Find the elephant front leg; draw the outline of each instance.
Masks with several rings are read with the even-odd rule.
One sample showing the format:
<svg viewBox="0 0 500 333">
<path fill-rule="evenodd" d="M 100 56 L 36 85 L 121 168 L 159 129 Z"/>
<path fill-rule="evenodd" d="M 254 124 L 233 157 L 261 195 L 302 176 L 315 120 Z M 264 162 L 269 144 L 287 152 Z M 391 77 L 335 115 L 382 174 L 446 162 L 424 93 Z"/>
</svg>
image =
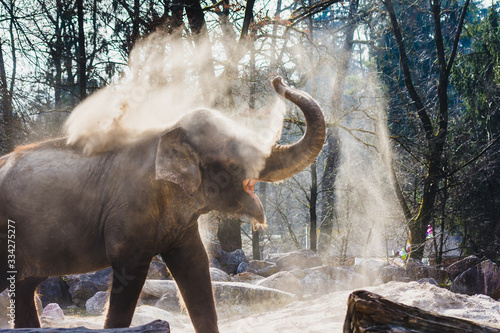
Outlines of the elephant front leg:
<svg viewBox="0 0 500 333">
<path fill-rule="evenodd" d="M 179 246 L 161 255 L 176 282 L 185 304 L 195 329 L 197 333 L 218 333 L 217 318 L 209 270 L 209 260 L 198 231 L 198 227 L 196 224 L 186 235 Z"/>
<path fill-rule="evenodd" d="M 149 266 L 149 261 L 145 261 L 139 265 L 133 267 L 125 265 L 115 264 L 112 265 L 113 271 L 113 281 L 110 296 L 108 312 L 105 323 L 104 328 L 120 328 L 130 326 L 138 299 L 146 278 Z"/>
</svg>

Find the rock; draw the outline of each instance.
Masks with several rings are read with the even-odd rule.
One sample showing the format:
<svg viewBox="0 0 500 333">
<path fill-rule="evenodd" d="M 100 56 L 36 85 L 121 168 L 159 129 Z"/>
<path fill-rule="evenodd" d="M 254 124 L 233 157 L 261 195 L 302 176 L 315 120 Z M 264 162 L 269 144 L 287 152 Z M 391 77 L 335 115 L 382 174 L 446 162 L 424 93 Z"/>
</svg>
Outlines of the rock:
<svg viewBox="0 0 500 333">
<path fill-rule="evenodd" d="M 50 303 L 50 304 L 43 308 L 43 312 L 41 316 L 40 317 L 41 324 L 44 326 L 52 326 L 57 325 L 58 322 L 64 321 L 65 317 L 63 312 L 59 305 L 56 303 Z"/>
<path fill-rule="evenodd" d="M 293 294 L 274 289 L 256 285 L 252 285 L 244 283 L 230 282 L 213 282 L 214 292 L 216 301 L 217 311 L 220 317 L 227 317 L 237 315 L 246 315 L 252 312 L 259 312 L 268 311 L 287 304 L 296 299 Z"/>
<path fill-rule="evenodd" d="M 222 270 L 222 267 L 217 259 L 209 257 L 209 266 L 213 268 L 216 268 Z"/>
<path fill-rule="evenodd" d="M 231 282 L 238 282 L 254 284 L 263 279 L 264 278 L 260 275 L 255 274 L 250 272 L 245 272 L 230 276 Z"/>
<path fill-rule="evenodd" d="M 438 283 L 442 283 L 444 284 L 447 280 L 447 273 L 445 270 L 432 266 L 428 266 L 422 263 L 421 261 L 410 258 L 407 263 L 406 267 L 407 275 L 411 280 L 417 281 L 424 278 L 431 278 L 435 279 Z"/>
<path fill-rule="evenodd" d="M 206 251 L 210 258 L 219 259 L 223 254 L 222 245 L 221 247 L 220 243 L 214 242 L 207 242 L 205 245 Z"/>
<path fill-rule="evenodd" d="M 500 299 L 500 274 L 498 266 L 490 260 L 485 260 L 464 272 L 456 277 L 451 287 L 451 291 L 468 295 L 483 294 L 491 297 L 494 299 Z"/>
<path fill-rule="evenodd" d="M 149 279 L 157 279 L 161 280 L 166 279 L 171 279 L 171 277 L 169 272 L 164 262 L 155 257 L 153 257 L 153 259 L 150 264 L 147 277 Z"/>
<path fill-rule="evenodd" d="M 179 299 L 177 293 L 173 294 L 172 293 L 168 293 L 164 295 L 153 305 L 156 307 L 168 312 L 176 313 L 180 313 L 182 311 L 182 307 Z"/>
<path fill-rule="evenodd" d="M 152 306 L 143 305 L 136 308 L 134 314 L 132 321 L 131 326 L 136 326 L 145 325 L 150 323 L 155 320 L 160 319 L 165 321 L 169 323 L 170 327 L 183 328 L 184 325 L 176 318 L 176 316 L 169 312 Z"/>
<path fill-rule="evenodd" d="M 360 274 L 355 272 L 352 268 L 338 267 L 332 267 L 331 270 L 331 275 L 335 285 L 334 288 L 335 291 L 354 289 L 369 285 L 370 283 L 368 278 Z"/>
<path fill-rule="evenodd" d="M 388 264 L 385 260 L 370 258 L 356 258 L 356 262 L 354 268 L 355 272 L 364 276 L 369 280 L 370 286 L 380 274 L 382 268 L 388 266 Z"/>
<path fill-rule="evenodd" d="M 256 274 L 257 272 L 257 271 L 250 267 L 248 263 L 244 262 L 243 262 L 239 264 L 237 270 L 237 274 L 243 273 L 244 272 L 248 272 Z"/>
<path fill-rule="evenodd" d="M 296 269 L 302 269 L 314 267 L 322 265 L 322 259 L 313 252 L 310 253 L 302 251 L 296 251 L 298 252 L 293 252 L 286 254 L 288 255 L 283 256 L 276 260 L 276 264 L 279 271 L 290 271 Z"/>
<path fill-rule="evenodd" d="M 439 283 L 433 278 L 423 278 L 417 281 L 420 284 L 424 283 L 428 283 L 436 286 L 439 287 Z"/>
<path fill-rule="evenodd" d="M 446 270 L 451 281 L 452 281 L 459 275 L 469 269 L 475 266 L 481 262 L 479 258 L 476 256 L 472 255 L 454 263 L 446 268 Z"/>
<path fill-rule="evenodd" d="M 242 314 L 256 310 L 269 309 L 281 304 L 287 304 L 294 299 L 294 295 L 292 294 L 269 288 L 245 283 L 229 282 L 213 282 L 212 284 L 217 308 L 219 312 L 226 315 L 233 314 Z M 172 288 L 173 281 L 161 280 L 147 286 L 148 282 L 146 280 L 145 288 L 147 293 L 158 295 L 158 291 L 168 291 L 156 302 L 155 306 L 168 312 L 177 313 L 181 312 L 181 308 L 177 294 L 177 291 Z M 156 291 L 151 292 L 152 288 Z"/>
<path fill-rule="evenodd" d="M 214 281 L 219 281 L 226 282 L 231 281 L 231 279 L 229 275 L 225 272 L 219 269 L 215 268 L 209 268 L 210 272 L 211 280 Z"/>
<path fill-rule="evenodd" d="M 112 273 L 111 267 L 106 269 L 102 270 L 91 273 L 72 275 L 67 276 L 66 280 L 69 287 L 69 293 L 71 294 L 73 303 L 81 307 L 84 307 L 87 300 L 94 295 L 99 291 L 108 291 Z"/>
<path fill-rule="evenodd" d="M 406 277 L 406 271 L 403 267 L 397 266 L 388 265 L 388 266 L 383 267 L 380 272 L 379 277 L 383 283 L 387 283 L 391 281 L 400 281 L 404 278 Z"/>
<path fill-rule="evenodd" d="M 302 286 L 302 295 L 317 295 L 323 293 L 327 293 L 333 291 L 335 285 L 333 280 L 330 274 L 326 274 L 320 270 L 315 270 L 305 276 L 300 282 Z"/>
<path fill-rule="evenodd" d="M 272 275 L 277 273 L 279 271 L 277 266 L 276 263 L 270 261 L 262 260 L 251 260 L 248 265 L 251 268 L 256 272 L 254 273 L 264 277 L 268 277 Z"/>
<path fill-rule="evenodd" d="M 153 298 L 157 300 L 161 298 L 166 294 L 173 295 L 171 294 L 177 295 L 177 288 L 175 282 L 172 280 L 146 280 L 144 285 L 142 289 L 141 298 L 145 297 L 148 298 Z"/>
<path fill-rule="evenodd" d="M 284 272 L 279 272 L 269 277 L 264 279 L 257 282 L 257 285 L 264 287 L 275 289 L 282 291 L 291 293 L 297 295 L 301 295 L 303 287 L 300 279 L 306 276 L 299 277 L 292 272 L 288 271 L 282 271 Z"/>
<path fill-rule="evenodd" d="M 95 285 L 88 281 L 79 281 L 74 284 L 70 287 L 69 291 L 72 297 L 73 303 L 81 307 L 85 306 L 86 301 L 94 295 L 99 291 Z"/>
<path fill-rule="evenodd" d="M 93 296 L 87 300 L 85 306 L 86 310 L 89 315 L 98 316 L 105 312 L 108 303 L 109 297 L 109 292 L 101 291 L 99 291 Z"/>
<path fill-rule="evenodd" d="M 69 291 L 69 287 L 67 283 L 60 277 L 50 277 L 41 283 L 37 289 L 37 293 L 41 300 L 44 307 L 51 303 L 57 303 L 63 305 L 68 305 L 72 304 L 72 297 Z"/>
<path fill-rule="evenodd" d="M 228 252 L 222 251 L 222 254 L 218 260 L 221 266 L 223 271 L 224 271 L 228 274 L 235 274 L 237 273 L 237 269 L 238 267 L 241 263 L 246 261 L 246 258 L 244 253 L 242 249 L 238 249 L 232 252 Z"/>
</svg>

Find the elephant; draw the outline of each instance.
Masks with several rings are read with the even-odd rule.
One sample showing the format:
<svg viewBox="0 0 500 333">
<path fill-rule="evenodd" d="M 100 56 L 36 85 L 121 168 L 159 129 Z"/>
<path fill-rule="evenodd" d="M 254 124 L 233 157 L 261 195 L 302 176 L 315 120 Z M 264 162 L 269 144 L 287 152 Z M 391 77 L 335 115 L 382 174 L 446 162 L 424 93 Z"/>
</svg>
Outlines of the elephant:
<svg viewBox="0 0 500 333">
<path fill-rule="evenodd" d="M 220 127 L 220 113 L 206 109 L 194 110 L 161 133 L 155 132 L 133 143 L 95 154 L 84 154 L 80 146 L 68 144 L 66 138 L 58 138 L 20 147 L 0 158 L 0 236 L 0 291 L 8 289 L 15 308 L 14 327 L 41 327 L 33 298 L 37 286 L 48 277 L 84 273 L 112 266 L 113 274 L 108 310 L 105 320 L 104 328 L 122 328 L 130 325 L 152 258 L 160 254 L 176 283 L 196 332 L 219 332 L 209 269 L 209 260 L 198 229 L 198 217 L 213 210 L 250 217 L 258 223 L 265 223 L 264 207 L 254 192 L 256 181 L 277 182 L 296 174 L 313 162 L 321 150 L 325 139 L 325 123 L 320 106 L 310 95 L 286 85 L 279 76 L 272 81 L 275 91 L 298 106 L 303 112 L 306 122 L 306 131 L 297 142 L 287 145 L 275 144 L 262 160 L 257 170 L 247 170 L 249 157 L 258 148 L 244 140 L 232 137 Z"/>
</svg>

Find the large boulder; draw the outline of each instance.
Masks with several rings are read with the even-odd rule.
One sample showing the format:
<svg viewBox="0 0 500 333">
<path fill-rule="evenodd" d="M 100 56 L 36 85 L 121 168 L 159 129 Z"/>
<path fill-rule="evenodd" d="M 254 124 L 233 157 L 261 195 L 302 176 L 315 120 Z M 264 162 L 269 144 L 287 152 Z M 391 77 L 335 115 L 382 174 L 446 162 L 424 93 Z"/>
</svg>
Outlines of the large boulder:
<svg viewBox="0 0 500 333">
<path fill-rule="evenodd" d="M 137 326 L 149 324 L 153 321 L 160 319 L 165 321 L 169 323 L 170 327 L 175 327 L 178 329 L 184 329 L 185 326 L 176 316 L 169 312 L 152 306 L 143 305 L 136 308 L 134 314 L 132 321 L 131 326 Z"/>
<path fill-rule="evenodd" d="M 272 275 L 277 273 L 279 270 L 276 264 L 276 263 L 270 261 L 262 260 L 251 260 L 248 264 L 248 265 L 254 272 L 251 273 L 257 274 L 264 277 L 268 277 Z"/>
<path fill-rule="evenodd" d="M 228 317 L 236 315 L 247 315 L 247 313 L 268 311 L 285 305 L 295 300 L 295 296 L 291 293 L 284 292 L 279 290 L 268 288 L 262 286 L 233 282 L 213 282 L 217 311 L 220 317 Z"/>
<path fill-rule="evenodd" d="M 491 297 L 494 299 L 500 299 L 500 274 L 498 266 L 490 260 L 485 260 L 457 276 L 453 282 L 451 287 L 451 291 L 468 295 L 483 294 Z"/>
<path fill-rule="evenodd" d="M 222 270 L 229 274 L 236 274 L 239 265 L 243 262 L 247 261 L 244 253 L 242 249 L 238 249 L 232 252 L 228 252 L 222 251 L 222 255 L 218 259 Z"/>
<path fill-rule="evenodd" d="M 212 282 L 213 281 L 226 282 L 231 281 L 231 279 L 229 275 L 225 272 L 219 269 L 211 267 L 209 270 L 210 270 L 210 274 Z"/>
<path fill-rule="evenodd" d="M 287 271 L 279 272 L 269 277 L 264 279 L 257 282 L 257 285 L 263 287 L 270 288 L 298 295 L 302 295 L 302 285 L 300 280 L 307 275 L 303 273 L 299 269 L 298 272 L 292 271 Z"/>
<path fill-rule="evenodd" d="M 238 282 L 254 284 L 263 279 L 265 278 L 261 276 L 250 272 L 244 272 L 234 275 L 233 274 L 230 278 L 232 282 Z"/>
<path fill-rule="evenodd" d="M 303 269 L 320 266 L 322 265 L 322 261 L 320 257 L 315 253 L 311 251 L 297 251 L 295 252 L 291 252 L 278 258 L 276 261 L 277 268 L 281 271 L 291 271 L 295 269 Z"/>
<path fill-rule="evenodd" d="M 105 312 L 108 303 L 109 297 L 109 292 L 104 291 L 100 291 L 96 293 L 96 294 L 86 301 L 85 307 L 87 312 L 89 315 L 98 316 Z"/>
<path fill-rule="evenodd" d="M 385 260 L 373 258 L 356 258 L 356 260 L 354 268 L 355 272 L 364 276 L 369 280 L 368 284 L 372 284 L 380 274 L 381 270 L 389 264 Z"/>
<path fill-rule="evenodd" d="M 50 277 L 41 283 L 38 288 L 37 293 L 41 300 L 44 307 L 51 303 L 56 303 L 62 305 L 68 305 L 72 304 L 72 297 L 69 291 L 69 287 L 67 283 L 60 277 Z"/>
<path fill-rule="evenodd" d="M 56 303 L 51 303 L 49 304 L 43 308 L 43 312 L 41 316 L 40 315 L 40 320 L 43 327 L 55 327 L 59 326 L 59 323 L 64 321 L 65 320 L 65 316 L 62 310 L 58 304 Z"/>
<path fill-rule="evenodd" d="M 259 310 L 267 310 L 281 304 L 286 304 L 294 299 L 294 294 L 283 292 L 279 290 L 264 287 L 245 283 L 229 282 L 212 282 L 217 309 L 219 313 L 226 315 L 235 314 L 242 314 Z M 175 282 L 170 280 L 148 280 L 144 285 L 141 299 L 144 297 L 156 297 L 157 301 L 154 306 L 169 312 L 177 313 L 181 311 L 180 303 Z"/>
<path fill-rule="evenodd" d="M 447 280 L 447 272 L 443 269 L 438 268 L 433 266 L 428 266 L 423 263 L 419 260 L 417 260 L 410 258 L 406 265 L 407 276 L 413 281 L 417 281 L 421 279 L 430 278 L 435 279 L 438 283 L 442 283 L 444 284 Z"/>
<path fill-rule="evenodd" d="M 469 269 L 475 266 L 481 262 L 479 258 L 477 256 L 471 255 L 447 267 L 446 270 L 451 281 L 452 281 L 458 276 Z"/>
<path fill-rule="evenodd" d="M 412 280 L 406 275 L 406 271 L 403 267 L 391 265 L 387 266 L 383 267 L 380 272 L 378 279 L 382 283 L 387 283 L 391 281 L 406 282 L 408 282 Z"/>
<path fill-rule="evenodd" d="M 99 291 L 108 291 L 112 273 L 112 268 L 107 268 L 107 269 L 85 274 L 70 275 L 65 278 L 69 287 L 69 293 L 71 294 L 73 303 L 81 307 L 84 307 L 87 300 L 93 296 Z"/>
</svg>

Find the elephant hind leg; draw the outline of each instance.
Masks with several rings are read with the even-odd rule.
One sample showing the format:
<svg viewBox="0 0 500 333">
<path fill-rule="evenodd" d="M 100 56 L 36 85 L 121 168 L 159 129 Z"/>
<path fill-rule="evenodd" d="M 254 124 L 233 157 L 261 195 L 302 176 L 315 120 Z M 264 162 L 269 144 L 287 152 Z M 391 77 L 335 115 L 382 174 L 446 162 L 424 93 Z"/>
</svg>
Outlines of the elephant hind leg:
<svg viewBox="0 0 500 333">
<path fill-rule="evenodd" d="M 42 278 L 38 277 L 31 277 L 16 282 L 15 289 L 15 298 L 14 296 L 15 304 L 15 328 L 36 328 L 40 327 L 40 324 L 34 299 L 37 286 L 47 278 L 45 277 Z"/>
</svg>

